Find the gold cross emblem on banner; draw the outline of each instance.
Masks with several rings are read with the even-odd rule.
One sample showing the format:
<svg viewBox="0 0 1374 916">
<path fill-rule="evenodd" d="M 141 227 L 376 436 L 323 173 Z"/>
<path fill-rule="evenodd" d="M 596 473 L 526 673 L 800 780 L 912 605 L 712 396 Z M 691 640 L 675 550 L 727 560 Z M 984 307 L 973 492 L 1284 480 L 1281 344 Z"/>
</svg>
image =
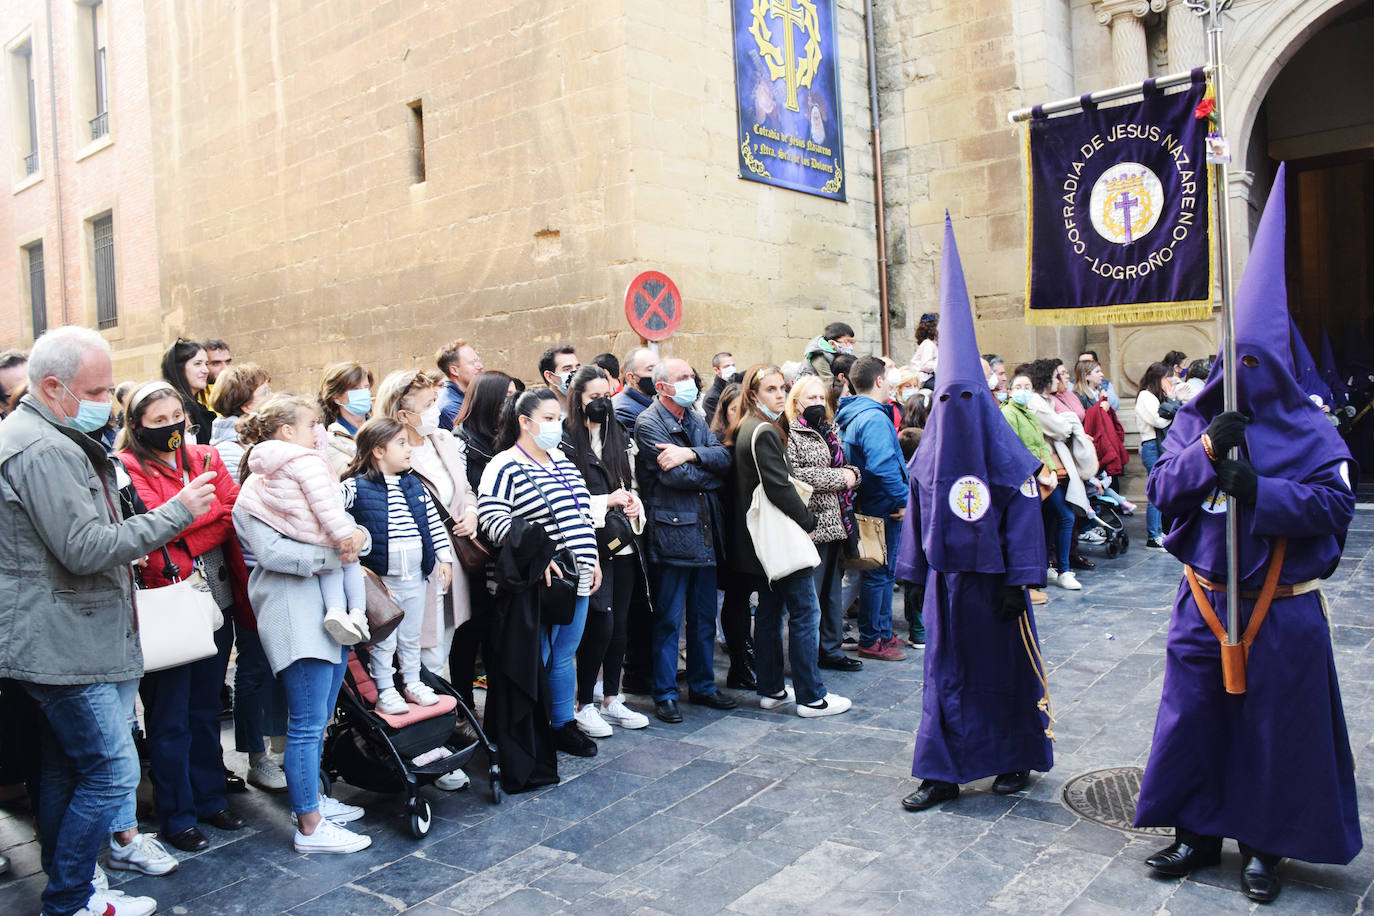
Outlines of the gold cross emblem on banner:
<svg viewBox="0 0 1374 916">
<path fill-rule="evenodd" d="M 819 37 L 818 15 L 814 0 L 753 0 L 753 23 L 749 30 L 768 69 L 772 80 L 784 78 L 786 90 L 785 107 L 791 111 L 800 111 L 796 92 L 800 86 L 809 88 L 822 60 Z M 779 21 L 782 34 L 781 48 L 773 42 L 774 35 L 767 24 L 770 17 Z M 796 50 L 797 29 L 801 30 L 806 40 L 803 49 L 804 56 L 799 59 Z"/>
</svg>

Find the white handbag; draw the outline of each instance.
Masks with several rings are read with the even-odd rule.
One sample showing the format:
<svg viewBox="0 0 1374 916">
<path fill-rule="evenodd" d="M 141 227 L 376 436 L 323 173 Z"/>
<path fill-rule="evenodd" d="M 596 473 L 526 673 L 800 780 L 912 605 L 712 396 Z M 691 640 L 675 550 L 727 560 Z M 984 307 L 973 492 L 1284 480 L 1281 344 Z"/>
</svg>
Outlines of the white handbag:
<svg viewBox="0 0 1374 916">
<path fill-rule="evenodd" d="M 769 500 L 762 484 L 756 449 L 758 434 L 764 428 L 762 423 L 756 428 L 751 441 L 751 448 L 760 482 L 755 488 L 746 516 L 746 525 L 752 540 L 756 554 L 769 581 L 774 581 L 803 570 L 815 568 L 820 562 L 819 554 L 809 535 L 790 517 Z M 803 482 L 792 479 L 793 485 L 801 484 L 805 486 Z"/>
<path fill-rule="evenodd" d="M 215 655 L 217 651 L 213 634 L 224 624 L 223 616 L 201 572 L 196 568 L 186 578 L 178 578 L 179 570 L 163 547 L 165 568 L 172 580 L 169 585 L 155 588 L 141 588 L 135 591 L 135 608 L 145 673 L 165 670 Z"/>
</svg>

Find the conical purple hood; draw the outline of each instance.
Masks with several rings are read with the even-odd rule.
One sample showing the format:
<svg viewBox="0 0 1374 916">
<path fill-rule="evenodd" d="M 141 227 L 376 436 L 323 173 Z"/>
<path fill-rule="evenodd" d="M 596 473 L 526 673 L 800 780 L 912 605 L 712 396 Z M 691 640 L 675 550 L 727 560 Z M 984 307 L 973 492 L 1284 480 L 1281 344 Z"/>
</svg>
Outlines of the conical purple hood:
<svg viewBox="0 0 1374 916">
<path fill-rule="evenodd" d="M 1322 379 L 1332 392 L 1334 402 L 1332 406 L 1337 408 L 1345 406 L 1349 400 L 1349 390 L 1339 370 L 1329 336 L 1324 327 L 1321 333 L 1320 359 L 1319 370 Z"/>
<path fill-rule="evenodd" d="M 1295 379 L 1302 390 L 1310 396 L 1315 395 L 1321 398 L 1323 404 L 1330 406 L 1332 401 L 1332 391 L 1322 378 L 1317 368 L 1315 360 L 1307 347 L 1299 329 L 1290 314 L 1289 319 L 1291 346 L 1295 369 Z"/>
<path fill-rule="evenodd" d="M 1021 489 L 1042 464 L 1027 449 L 1004 418 L 982 372 L 970 302 L 950 220 L 947 213 L 940 283 L 939 358 L 934 401 L 920 445 L 911 463 L 912 479 L 921 502 L 921 538 L 928 564 L 940 572 L 1004 573 L 1005 569 L 1000 521 L 1009 500 L 1022 498 Z"/>
</svg>

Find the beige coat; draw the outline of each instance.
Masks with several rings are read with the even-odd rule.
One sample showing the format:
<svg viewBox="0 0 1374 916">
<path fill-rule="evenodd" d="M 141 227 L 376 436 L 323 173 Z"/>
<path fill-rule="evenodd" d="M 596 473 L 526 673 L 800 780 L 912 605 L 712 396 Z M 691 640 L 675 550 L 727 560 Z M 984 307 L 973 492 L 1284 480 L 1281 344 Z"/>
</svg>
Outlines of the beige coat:
<svg viewBox="0 0 1374 916">
<path fill-rule="evenodd" d="M 442 620 L 440 616 L 440 579 L 437 566 L 427 580 L 425 615 L 421 637 L 422 649 L 440 649 L 447 655 L 448 646 L 440 644 L 452 630 L 470 618 L 470 598 L 468 588 L 468 578 L 458 566 L 455 560 L 451 586 L 442 603 Z M 455 520 L 467 512 L 472 512 L 475 524 L 477 499 L 468 482 L 462 450 L 451 434 L 442 431 L 428 437 L 451 480 L 453 495 L 451 501 L 440 508 L 440 516 L 446 514 Z M 416 475 L 424 482 L 432 498 L 438 503 L 438 487 L 416 470 Z"/>
</svg>

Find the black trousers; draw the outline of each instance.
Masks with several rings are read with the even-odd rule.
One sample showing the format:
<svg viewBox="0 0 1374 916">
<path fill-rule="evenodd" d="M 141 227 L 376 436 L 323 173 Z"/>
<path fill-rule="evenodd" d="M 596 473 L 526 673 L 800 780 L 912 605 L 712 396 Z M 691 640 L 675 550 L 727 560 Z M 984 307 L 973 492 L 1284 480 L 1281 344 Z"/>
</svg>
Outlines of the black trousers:
<svg viewBox="0 0 1374 916">
<path fill-rule="evenodd" d="M 639 574 L 638 562 L 633 554 L 602 559 L 603 578 L 600 590 L 592 597 L 582 638 L 576 657 L 576 699 L 579 704 L 586 705 L 593 702 L 593 690 L 599 671 L 602 676 L 604 696 L 610 697 L 619 694 L 623 659 L 626 651 L 629 609 L 635 581 Z"/>
</svg>

